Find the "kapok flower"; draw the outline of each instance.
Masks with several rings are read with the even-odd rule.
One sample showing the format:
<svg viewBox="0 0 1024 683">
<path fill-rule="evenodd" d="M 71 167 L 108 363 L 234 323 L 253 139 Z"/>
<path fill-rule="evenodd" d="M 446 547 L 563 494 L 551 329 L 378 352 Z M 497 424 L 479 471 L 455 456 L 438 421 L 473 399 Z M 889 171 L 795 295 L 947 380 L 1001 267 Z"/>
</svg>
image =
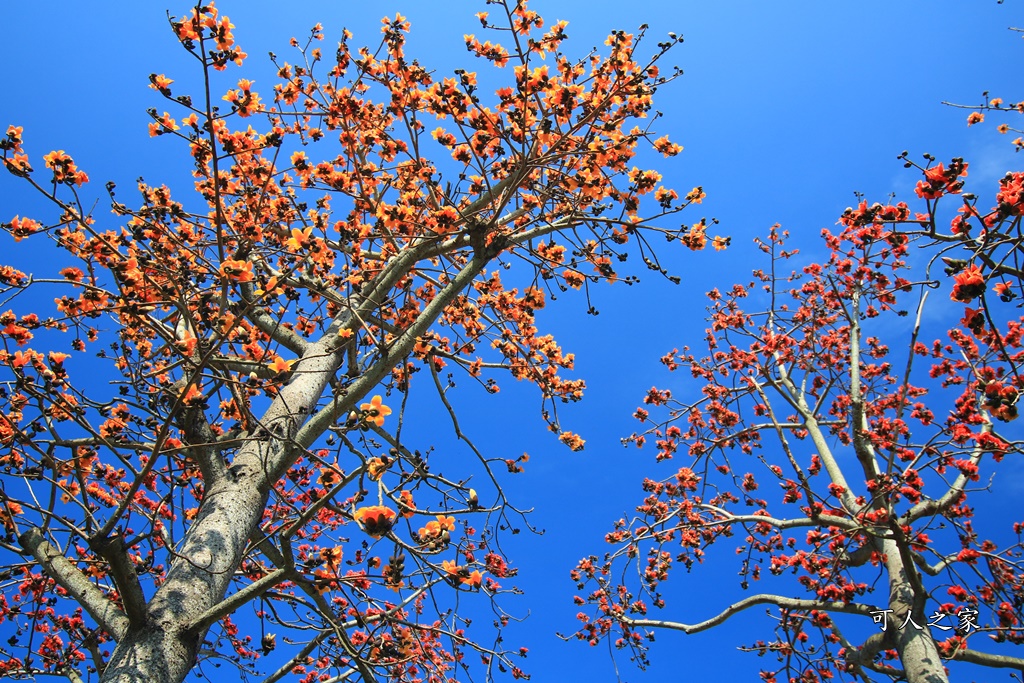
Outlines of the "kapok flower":
<svg viewBox="0 0 1024 683">
<path fill-rule="evenodd" d="M 174 82 L 173 79 L 169 79 L 163 74 L 150 74 L 150 88 L 165 94 L 169 94 L 169 85 Z"/>
<path fill-rule="evenodd" d="M 585 440 L 571 432 L 566 431 L 559 434 L 559 440 L 568 446 L 572 451 L 580 451 L 584 449 Z"/>
<path fill-rule="evenodd" d="M 182 399 L 183 405 L 191 407 L 201 405 L 205 399 L 205 398 L 200 388 L 197 385 L 193 384 L 189 386 Z"/>
<path fill-rule="evenodd" d="M 379 481 L 382 476 L 386 471 L 388 467 L 388 461 L 380 457 L 375 457 L 367 461 L 366 466 L 367 476 L 374 481 Z"/>
<path fill-rule="evenodd" d="M 397 514 L 392 510 L 384 506 L 366 506 L 355 510 L 353 517 L 357 522 L 361 524 L 365 532 L 370 536 L 374 538 L 380 538 L 387 534 L 392 527 Z"/>
<path fill-rule="evenodd" d="M 471 572 L 466 567 L 457 565 L 455 561 L 445 559 L 442 563 L 442 569 L 448 576 L 452 582 L 457 581 L 462 585 L 468 586 L 472 588 L 478 588 L 481 586 L 483 577 L 481 572 L 478 569 Z"/>
<path fill-rule="evenodd" d="M 953 278 L 955 283 L 951 295 L 951 299 L 964 303 L 968 303 L 985 292 L 986 287 L 984 277 L 978 266 L 972 265 L 967 267 Z"/>
<path fill-rule="evenodd" d="M 270 364 L 269 369 L 278 374 L 284 373 L 289 371 L 294 361 L 289 361 L 284 359 L 280 356 L 276 356 L 273 362 Z"/>
<path fill-rule="evenodd" d="M 320 552 L 320 556 L 327 567 L 334 569 L 340 564 L 343 554 L 343 549 L 339 546 L 335 546 L 330 548 L 323 548 Z"/>
<path fill-rule="evenodd" d="M 427 542 L 438 539 L 443 538 L 445 531 L 452 532 L 455 528 L 455 521 L 453 516 L 436 515 L 436 519 L 427 522 L 425 526 L 419 529 L 418 536 L 421 542 Z"/>
<path fill-rule="evenodd" d="M 333 468 L 325 468 L 320 469 L 320 474 L 318 478 L 318 483 L 328 489 L 331 488 L 341 481 L 343 475 L 337 470 Z"/>
<path fill-rule="evenodd" d="M 995 292 L 1000 298 L 1001 301 L 1008 302 L 1012 300 L 1016 297 L 1016 293 L 1012 289 L 1011 284 L 1004 281 L 995 284 L 993 288 Z"/>
<path fill-rule="evenodd" d="M 286 247 L 292 252 L 296 252 L 309 244 L 312 227 L 310 227 L 305 229 L 293 228 L 291 232 L 291 236 L 286 242 Z"/>
<path fill-rule="evenodd" d="M 392 409 L 382 403 L 382 397 L 379 395 L 374 395 L 369 403 L 365 403 L 361 404 L 360 409 L 365 415 L 366 420 L 372 422 L 378 427 L 382 427 L 386 417 L 392 413 Z"/>
<path fill-rule="evenodd" d="M 33 219 L 26 217 L 15 216 L 10 223 L 4 226 L 11 234 L 16 242 L 18 242 L 32 234 L 42 229 L 42 225 Z"/>
<path fill-rule="evenodd" d="M 47 168 L 53 171 L 53 182 L 58 183 L 73 184 L 80 186 L 89 180 L 85 172 L 79 170 L 71 158 L 62 150 L 56 150 L 51 152 L 43 157 Z"/>
<path fill-rule="evenodd" d="M 220 269 L 221 274 L 232 280 L 240 282 L 250 282 L 254 279 L 253 270 L 253 264 L 247 261 L 233 260 L 229 259 L 222 263 Z"/>
<path fill-rule="evenodd" d="M 977 336 L 979 336 L 983 333 L 985 326 L 985 318 L 982 310 L 977 310 L 970 308 L 966 308 L 964 317 L 960 322 Z"/>
</svg>

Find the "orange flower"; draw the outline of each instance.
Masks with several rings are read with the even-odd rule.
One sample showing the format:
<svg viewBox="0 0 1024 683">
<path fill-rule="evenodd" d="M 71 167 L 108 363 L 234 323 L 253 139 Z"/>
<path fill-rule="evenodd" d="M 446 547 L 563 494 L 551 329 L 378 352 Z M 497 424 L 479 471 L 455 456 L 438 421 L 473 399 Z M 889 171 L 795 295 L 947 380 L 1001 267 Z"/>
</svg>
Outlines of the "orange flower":
<svg viewBox="0 0 1024 683">
<path fill-rule="evenodd" d="M 149 87 L 162 92 L 168 89 L 169 85 L 174 82 L 173 80 L 168 78 L 162 74 L 150 74 L 150 80 L 151 82 Z"/>
<path fill-rule="evenodd" d="M 574 451 L 579 451 L 584 449 L 585 440 L 572 432 L 564 431 L 559 436 L 559 440 L 568 446 Z"/>
<path fill-rule="evenodd" d="M 79 170 L 71 158 L 62 150 L 57 150 L 43 156 L 46 167 L 53 171 L 53 182 L 60 183 L 73 184 L 80 186 L 88 181 L 88 176 L 83 172 Z"/>
<path fill-rule="evenodd" d="M 374 538 L 380 538 L 387 534 L 392 527 L 396 514 L 393 510 L 384 506 L 368 506 L 359 508 L 354 512 L 353 517 L 357 522 L 361 524 L 365 532 L 370 536 Z"/>
<path fill-rule="evenodd" d="M 43 156 L 46 167 L 52 170 L 57 170 L 59 166 L 63 165 L 71 161 L 69 156 L 62 150 L 51 151 L 51 152 Z"/>
<path fill-rule="evenodd" d="M 318 483 L 319 483 L 326 488 L 330 488 L 340 482 L 343 475 L 333 468 L 322 468 L 320 476 L 318 478 Z"/>
<path fill-rule="evenodd" d="M 1008 302 L 1012 300 L 1016 297 L 1016 293 L 1012 289 L 1012 284 L 1005 282 L 1000 282 L 995 284 L 993 288 L 996 294 L 999 296 L 1001 301 Z"/>
<path fill-rule="evenodd" d="M 178 131 L 180 127 L 168 112 L 164 112 L 163 117 L 157 117 L 154 122 L 149 124 L 148 129 L 150 137 L 154 137 L 169 132 Z"/>
<path fill-rule="evenodd" d="M 418 536 L 421 542 L 426 543 L 442 537 L 446 531 L 454 531 L 455 526 L 454 517 L 441 515 L 437 515 L 435 520 L 431 520 L 423 527 L 418 530 Z"/>
<path fill-rule="evenodd" d="M 483 577 L 481 572 L 477 569 L 470 573 L 467 568 L 459 566 L 453 561 L 445 559 L 442 563 L 442 570 L 452 579 L 457 579 L 460 584 L 475 588 L 481 587 Z"/>
<path fill-rule="evenodd" d="M 280 356 L 276 356 L 270 367 L 271 370 L 278 374 L 286 372 L 290 370 L 291 366 L 294 361 L 287 361 Z"/>
<path fill-rule="evenodd" d="M 374 395 L 369 403 L 365 403 L 361 404 L 360 409 L 365 415 L 365 419 L 374 423 L 377 427 L 382 427 L 386 417 L 392 413 L 391 408 L 382 404 L 382 397 L 379 395 Z"/>
<path fill-rule="evenodd" d="M 312 231 L 312 226 L 303 230 L 296 228 L 292 229 L 291 234 L 291 238 L 286 241 L 286 245 L 290 252 L 295 252 L 309 244 L 309 238 Z"/>
<path fill-rule="evenodd" d="M 204 397 L 199 387 L 194 384 L 189 387 L 182 400 L 183 404 L 187 406 L 196 406 L 201 405 L 204 400 Z"/>
<path fill-rule="evenodd" d="M 253 265 L 251 262 L 238 260 L 227 260 L 220 266 L 220 273 L 229 279 L 241 282 L 250 282 L 254 279 L 253 270 Z"/>
<path fill-rule="evenodd" d="M 379 481 L 381 477 L 387 469 L 388 463 L 384 458 L 376 457 L 367 461 L 366 470 L 370 479 L 374 481 Z"/>
<path fill-rule="evenodd" d="M 325 548 L 320 551 L 320 555 L 327 567 L 334 569 L 339 565 L 343 555 L 343 549 L 339 545 L 331 548 Z"/>
<path fill-rule="evenodd" d="M 11 233 L 16 243 L 32 234 L 42 229 L 42 225 L 33 219 L 26 217 L 15 216 L 10 223 L 4 226 Z"/>
<path fill-rule="evenodd" d="M 968 303 L 985 292 L 986 287 L 984 277 L 979 267 L 972 265 L 966 268 L 954 277 L 954 286 L 951 295 L 951 299 L 964 303 Z"/>
<path fill-rule="evenodd" d="M 655 149 L 666 157 L 674 156 L 683 151 L 683 147 L 670 141 L 667 135 L 660 138 L 654 141 L 653 145 Z"/>
<path fill-rule="evenodd" d="M 400 493 L 400 497 L 399 506 L 403 517 L 410 518 L 415 515 L 416 506 L 411 492 L 407 490 L 402 490 Z"/>
</svg>

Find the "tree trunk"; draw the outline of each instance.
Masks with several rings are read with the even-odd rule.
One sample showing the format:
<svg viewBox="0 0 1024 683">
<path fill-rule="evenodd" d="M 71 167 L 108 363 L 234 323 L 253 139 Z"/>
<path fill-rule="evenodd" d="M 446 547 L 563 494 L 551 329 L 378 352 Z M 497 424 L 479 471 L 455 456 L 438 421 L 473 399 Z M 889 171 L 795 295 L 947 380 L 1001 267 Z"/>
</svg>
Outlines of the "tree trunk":
<svg viewBox="0 0 1024 683">
<path fill-rule="evenodd" d="M 131 682 L 176 683 L 184 679 L 193 666 L 208 627 L 194 628 L 198 619 L 222 601 L 253 535 L 257 531 L 274 482 L 295 458 L 294 436 L 320 398 L 329 380 L 339 368 L 340 361 L 325 341 L 312 345 L 297 365 L 292 379 L 280 392 L 259 422 L 259 433 L 244 444 L 222 476 L 205 483 L 205 490 L 197 517 L 188 530 L 163 583 L 146 606 L 146 624 L 132 626 L 116 648 L 101 678 L 104 683 L 127 683 Z"/>
<path fill-rule="evenodd" d="M 881 545 L 885 554 L 890 587 L 889 609 L 893 610 L 888 628 L 896 628 L 896 646 L 908 683 L 948 683 L 948 677 L 929 629 L 925 615 L 915 608 L 915 593 L 911 579 L 896 541 L 887 540 Z M 908 614 L 912 615 L 913 621 L 920 627 L 920 631 L 908 622 L 904 628 L 899 628 L 906 620 Z"/>
</svg>

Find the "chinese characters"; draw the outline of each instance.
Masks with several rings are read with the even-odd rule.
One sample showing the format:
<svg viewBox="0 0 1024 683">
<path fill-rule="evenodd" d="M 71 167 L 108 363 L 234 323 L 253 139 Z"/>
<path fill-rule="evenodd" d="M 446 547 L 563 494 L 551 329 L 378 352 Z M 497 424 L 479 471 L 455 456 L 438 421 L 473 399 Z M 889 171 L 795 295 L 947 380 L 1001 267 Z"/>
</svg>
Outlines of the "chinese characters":
<svg viewBox="0 0 1024 683">
<path fill-rule="evenodd" d="M 979 611 L 966 607 L 961 607 L 954 613 L 938 610 L 934 612 L 925 626 L 920 625 L 913 620 L 911 612 L 907 612 L 897 628 L 903 630 L 909 626 L 917 630 L 922 630 L 926 627 L 931 628 L 937 628 L 944 631 L 956 630 L 960 635 L 966 635 L 978 627 L 976 620 Z M 893 623 L 900 621 L 892 609 L 870 611 L 874 623 L 880 625 L 881 631 L 886 632 L 889 622 L 889 615 L 893 614 Z M 958 621 L 955 627 L 940 623 L 945 619 L 955 616 Z"/>
</svg>

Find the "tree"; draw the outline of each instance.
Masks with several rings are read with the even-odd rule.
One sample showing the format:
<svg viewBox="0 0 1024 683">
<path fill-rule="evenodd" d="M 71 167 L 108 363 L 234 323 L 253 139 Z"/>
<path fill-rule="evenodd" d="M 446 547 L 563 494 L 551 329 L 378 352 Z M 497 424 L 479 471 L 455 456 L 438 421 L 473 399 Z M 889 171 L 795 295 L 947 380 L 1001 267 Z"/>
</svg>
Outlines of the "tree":
<svg viewBox="0 0 1024 683">
<path fill-rule="evenodd" d="M 561 52 L 566 23 L 549 26 L 522 1 L 477 14 L 483 29 L 500 32 L 505 44 L 466 37 L 467 49 L 484 63 L 513 71 L 488 105 L 474 72 L 439 79 L 403 53 L 408 24 L 401 15 L 386 20 L 379 48 L 351 50 L 347 32 L 329 61 L 318 46 L 324 30 L 314 27 L 297 64 L 280 63 L 271 105 L 243 77 L 218 96 L 218 74 L 245 60 L 228 20 L 209 2 L 170 22 L 177 38 L 199 66 L 204 92 L 194 100 L 164 74 L 152 74 L 150 86 L 182 115 L 151 109 L 150 135 L 180 140 L 194 160 L 196 200 L 177 201 L 170 187 L 139 182 L 141 203 L 134 209 L 107 184 L 114 218 L 92 215 L 83 172 L 63 150 L 44 155 L 45 172 L 33 170 L 20 127 L 11 125 L 0 145 L 5 168 L 54 203 L 60 215 L 52 221 L 16 216 L 2 226 L 17 241 L 51 238 L 60 272 L 28 274 L 9 264 L 0 270 L 5 293 L 21 307 L 3 313 L 0 511 L 5 550 L 15 554 L 0 613 L 20 626 L 2 670 L 9 675 L 63 674 L 78 681 L 88 666 L 105 681 L 181 681 L 200 660 L 219 658 L 250 672 L 257 657 L 277 651 L 281 664 L 268 681 L 296 672 L 304 680 L 451 681 L 475 650 L 489 679 L 494 668 L 524 676 L 500 636 L 488 647 L 449 606 L 476 593 L 493 600 L 513 574 L 495 538 L 520 513 L 503 495 L 498 470 L 521 471 L 525 460 L 498 460 L 479 452 L 461 431 L 448 396 L 456 370 L 496 393 L 499 370 L 538 385 L 545 419 L 567 446 L 582 449 L 582 439 L 558 426 L 557 405 L 580 399 L 584 382 L 563 377 L 574 361 L 534 320 L 552 294 L 636 277 L 616 271 L 632 242 L 649 268 L 660 269 L 645 235 L 682 242 L 694 251 L 726 240 L 705 235 L 706 223 L 664 229 L 659 222 L 704 197 L 699 187 L 682 197 L 633 160 L 645 141 L 667 157 L 682 149 L 645 125 L 656 89 L 676 76 L 659 74 L 658 61 L 676 41 L 663 42 L 649 61 L 635 57 L 642 34 L 610 34 L 606 50 L 573 62 Z M 430 388 L 472 457 L 458 477 L 440 474 L 426 447 L 402 436 L 412 386 Z M 53 287 L 61 290 L 52 311 L 44 309 Z M 327 148 L 319 159 L 306 152 L 316 145 Z"/>
<path fill-rule="evenodd" d="M 653 440 L 659 461 L 684 459 L 669 478 L 646 479 L 635 517 L 618 521 L 607 539 L 614 550 L 582 560 L 572 574 L 581 592 L 575 602 L 589 606 L 576 637 L 594 644 L 608 638 L 645 664 L 648 639 L 660 628 L 693 633 L 712 628 L 753 607 L 768 605 L 776 635 L 742 648 L 777 661 L 762 671 L 764 681 L 873 680 L 874 674 L 911 681 L 948 681 L 943 659 L 991 667 L 1024 670 L 1024 659 L 1008 646 L 1024 644 L 1024 522 L 998 514 L 998 524 L 975 524 L 999 470 L 1022 453 L 1015 422 L 1024 385 L 1024 318 L 1012 304 L 1024 286 L 1019 256 L 1024 195 L 1024 173 L 1009 173 L 999 183 L 994 204 L 962 191 L 968 164 L 956 158 L 947 166 L 927 156 L 922 178 L 915 190 L 926 211 L 913 214 L 907 204 L 860 204 L 841 215 L 839 232 L 822 231 L 828 258 L 790 271 L 797 251 L 784 248 L 786 234 L 777 226 L 758 244 L 768 263 L 748 284 L 710 292 L 707 356 L 676 349 L 661 358 L 668 369 L 686 373 L 701 385 L 699 392 L 652 388 L 634 415 L 645 427 L 624 441 L 641 446 Z M 727 605 L 719 614 L 695 623 L 653 618 L 651 608 L 669 608 L 663 583 L 682 566 L 695 571 L 712 547 L 726 544 L 738 554 L 741 589 L 770 584 Z M 960 203 L 951 219 L 938 211 L 945 196 Z M 930 294 L 950 283 L 952 304 Z"/>
</svg>

